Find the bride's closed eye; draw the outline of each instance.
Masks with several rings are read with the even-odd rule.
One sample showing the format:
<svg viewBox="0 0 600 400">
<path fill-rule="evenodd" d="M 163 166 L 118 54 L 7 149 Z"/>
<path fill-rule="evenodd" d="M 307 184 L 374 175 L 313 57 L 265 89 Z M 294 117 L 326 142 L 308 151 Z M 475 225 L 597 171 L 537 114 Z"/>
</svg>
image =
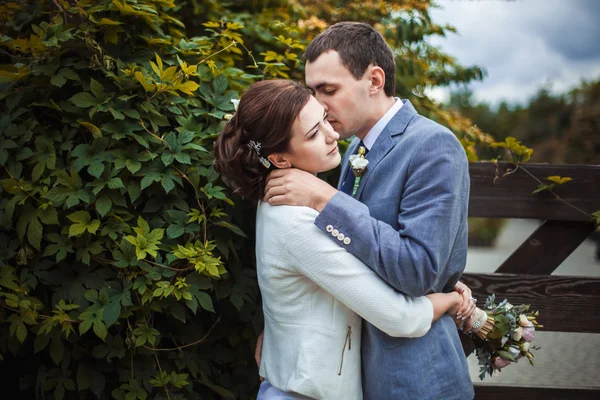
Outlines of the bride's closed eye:
<svg viewBox="0 0 600 400">
<path fill-rule="evenodd" d="M 315 138 L 319 131 L 319 130 L 320 129 L 316 128 L 313 134 L 311 134 L 308 138 L 308 140 Z M 323 117 L 323 122 L 328 123 L 327 119 L 329 115 L 328 113 L 325 113 Z"/>
</svg>

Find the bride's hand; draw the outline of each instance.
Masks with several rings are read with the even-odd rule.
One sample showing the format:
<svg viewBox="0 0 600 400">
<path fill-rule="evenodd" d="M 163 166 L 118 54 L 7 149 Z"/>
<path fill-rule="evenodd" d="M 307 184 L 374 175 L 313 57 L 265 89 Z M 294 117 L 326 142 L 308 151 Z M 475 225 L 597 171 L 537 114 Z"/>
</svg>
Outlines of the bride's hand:
<svg viewBox="0 0 600 400">
<path fill-rule="evenodd" d="M 320 212 L 334 195 L 338 192 L 336 189 L 314 175 L 299 169 L 293 168 L 273 170 L 268 176 L 265 191 L 265 195 L 263 200 L 271 205 L 283 205 L 304 206 L 312 208 Z"/>
<path fill-rule="evenodd" d="M 474 314 L 476 307 L 476 300 L 472 296 L 472 291 L 465 284 L 461 282 L 457 282 L 453 290 L 460 294 L 462 299 L 462 303 L 455 315 L 452 315 L 458 328 L 467 332 L 471 330 L 472 324 L 472 318 Z"/>
<path fill-rule="evenodd" d="M 264 330 L 258 337 L 257 339 L 255 353 L 255 360 L 258 368 L 260 369 L 260 363 L 262 355 L 262 351 L 264 335 Z M 262 382 L 264 378 L 259 375 L 259 378 L 261 382 Z"/>
</svg>

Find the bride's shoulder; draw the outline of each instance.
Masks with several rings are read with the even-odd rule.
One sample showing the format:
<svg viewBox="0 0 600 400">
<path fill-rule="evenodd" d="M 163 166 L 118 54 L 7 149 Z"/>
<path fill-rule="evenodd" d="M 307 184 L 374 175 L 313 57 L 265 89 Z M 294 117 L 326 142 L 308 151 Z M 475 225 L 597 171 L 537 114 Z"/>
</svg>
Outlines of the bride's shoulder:
<svg viewBox="0 0 600 400">
<path fill-rule="evenodd" d="M 293 223 L 310 221 L 312 223 L 318 215 L 318 212 L 312 208 L 300 206 L 287 206 L 289 205 L 272 206 L 265 202 L 260 202 L 258 206 L 258 215 L 262 215 L 266 217 L 276 218 L 281 223 Z"/>
</svg>

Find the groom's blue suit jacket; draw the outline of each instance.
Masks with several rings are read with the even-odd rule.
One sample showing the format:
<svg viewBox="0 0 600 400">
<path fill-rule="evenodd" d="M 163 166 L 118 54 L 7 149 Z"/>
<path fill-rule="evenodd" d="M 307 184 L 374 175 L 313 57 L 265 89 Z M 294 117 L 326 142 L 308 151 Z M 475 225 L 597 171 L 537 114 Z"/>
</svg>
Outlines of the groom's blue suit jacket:
<svg viewBox="0 0 600 400">
<path fill-rule="evenodd" d="M 466 154 L 456 137 L 446 128 L 418 114 L 409 101 L 404 99 L 404 104 L 382 132 L 367 155 L 369 163 L 362 178 L 355 198 L 341 192 L 334 196 L 316 219 L 315 224 L 325 232 L 328 225 L 352 240 L 348 244 L 329 234 L 331 238 L 365 263 L 395 289 L 410 296 L 421 296 L 429 293 L 450 291 L 464 270 L 467 252 L 467 212 L 470 187 Z M 450 316 L 446 315 L 433 324 L 429 332 L 421 338 L 393 338 L 382 332 L 367 322 L 363 322 L 362 345 L 363 392 L 365 400 L 410 399 L 472 399 L 474 395 L 466 361 L 458 335 L 456 326 Z M 340 185 L 349 170 L 347 156 L 355 153 L 359 142 L 357 138 L 351 143 L 342 163 Z"/>
</svg>

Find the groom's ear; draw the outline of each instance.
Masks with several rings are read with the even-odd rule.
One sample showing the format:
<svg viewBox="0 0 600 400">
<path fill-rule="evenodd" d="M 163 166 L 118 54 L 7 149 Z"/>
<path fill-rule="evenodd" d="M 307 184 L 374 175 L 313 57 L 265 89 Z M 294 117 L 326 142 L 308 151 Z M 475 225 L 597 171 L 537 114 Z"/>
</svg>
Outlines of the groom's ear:
<svg viewBox="0 0 600 400">
<path fill-rule="evenodd" d="M 287 157 L 288 156 L 283 153 L 273 153 L 266 157 L 273 165 L 279 169 L 284 169 L 291 168 L 292 166 L 291 162 L 290 162 Z"/>
<path fill-rule="evenodd" d="M 371 94 L 376 94 L 379 92 L 384 90 L 385 82 L 385 73 L 381 67 L 377 66 L 370 66 L 369 76 L 370 84 L 369 90 Z"/>
</svg>

